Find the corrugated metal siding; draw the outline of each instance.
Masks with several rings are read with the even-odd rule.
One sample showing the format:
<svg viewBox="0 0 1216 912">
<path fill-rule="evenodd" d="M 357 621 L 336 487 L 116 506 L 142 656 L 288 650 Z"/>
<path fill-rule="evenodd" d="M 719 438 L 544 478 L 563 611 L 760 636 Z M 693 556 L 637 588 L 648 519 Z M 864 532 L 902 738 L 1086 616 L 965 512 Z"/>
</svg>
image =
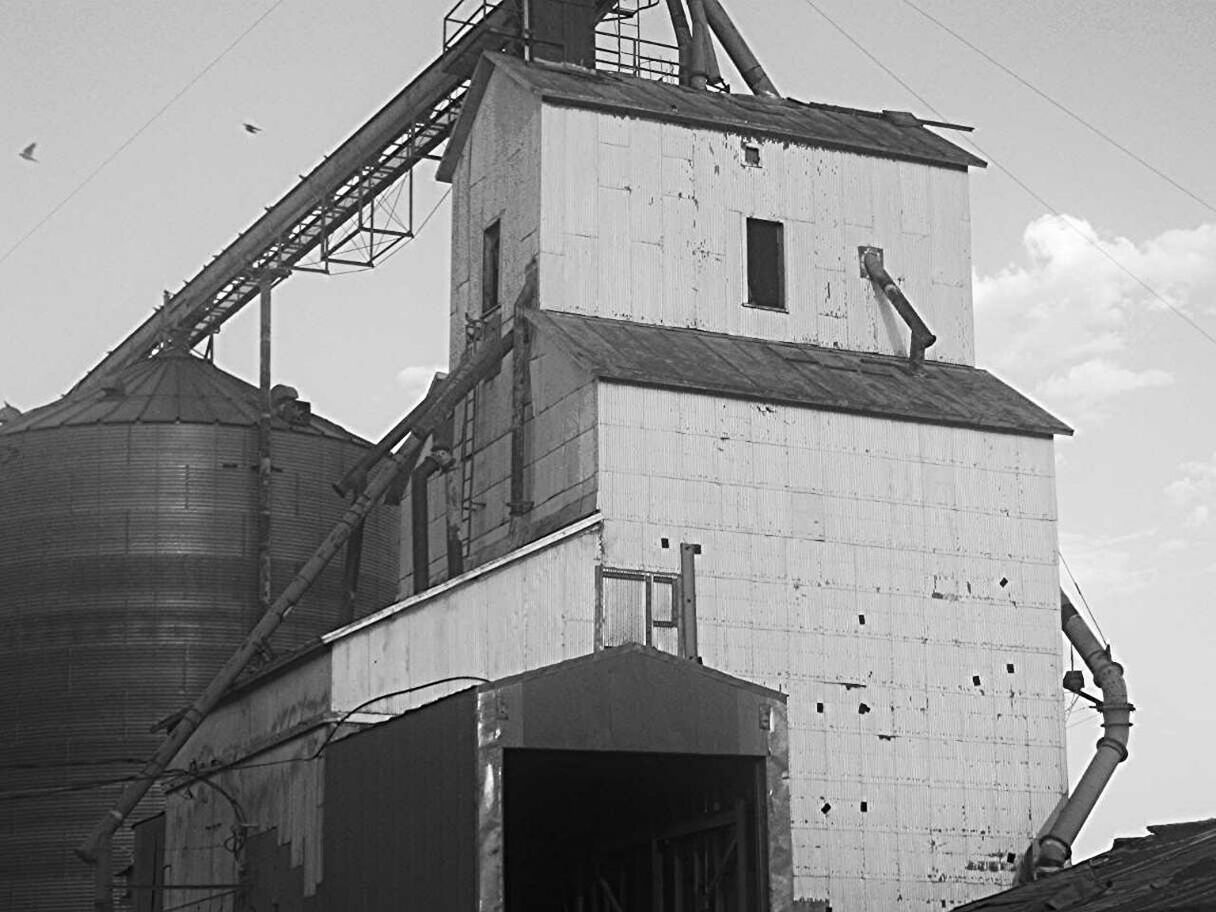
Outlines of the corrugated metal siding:
<svg viewBox="0 0 1216 912">
<path fill-rule="evenodd" d="M 673 573 L 679 558 L 659 540 L 700 542 L 697 566 L 699 645 L 707 665 L 789 692 L 792 802 L 797 897 L 830 899 L 834 907 L 880 910 L 953 904 L 999 888 L 1011 876 L 1005 854 L 1021 852 L 1066 788 L 1061 717 L 1052 443 L 1048 440 L 602 383 L 599 395 L 604 560 L 612 566 Z"/>
<path fill-rule="evenodd" d="M 324 845 L 325 878 L 320 893 L 326 909 L 374 912 L 412 908 L 449 912 L 464 912 L 477 906 L 477 804 L 475 696 L 470 690 L 332 744 L 326 751 Z"/>
<path fill-rule="evenodd" d="M 772 403 L 800 403 L 823 409 L 1039 435 L 1072 432 L 1065 424 L 984 370 L 958 365 L 926 364 L 913 372 L 903 359 L 832 350 L 804 344 L 770 342 L 760 339 L 554 312 L 533 312 L 526 318 L 587 372 L 604 379 L 758 399 L 756 416 L 767 415 Z M 1036 508 L 1045 509 L 1055 496 L 1049 491 L 1024 494 L 1023 499 L 1037 497 Z M 761 434 L 781 423 L 748 418 Z M 1015 478 L 1005 481 L 1004 492 L 1013 497 Z M 784 445 L 784 437 L 758 442 Z M 945 488 L 934 496 L 951 496 Z"/>
<path fill-rule="evenodd" d="M 618 114 L 545 106 L 541 114 L 541 307 L 887 354 L 907 352 L 908 330 L 879 291 L 858 271 L 857 246 L 881 246 L 889 269 L 939 339 L 927 352 L 928 359 L 972 364 L 974 352 L 970 289 L 970 239 L 966 174 L 923 165 L 760 139 L 741 133 L 649 121 Z M 784 222 L 787 313 L 746 307 L 745 221 L 750 217 Z M 759 147 L 761 167 L 745 164 L 744 145 Z"/>
<path fill-rule="evenodd" d="M 333 641 L 333 709 L 344 712 L 373 696 L 454 675 L 478 675 L 493 679 L 594 651 L 595 563 L 601 546 L 598 526 L 549 546 L 535 554 L 439 592 L 384 619 Z M 396 697 L 373 708 L 377 711 L 400 713 L 465 685 L 451 684 L 406 697 Z"/>
<path fill-rule="evenodd" d="M 0 686 L 8 696 L 0 706 L 0 765 L 34 764 L 13 787 L 59 787 L 82 778 L 81 757 L 114 765 L 87 767 L 88 778 L 129 775 L 163 738 L 149 726 L 190 702 L 228 657 L 259 614 L 256 599 L 256 431 L 222 422 L 244 416 L 251 387 L 192 357 L 142 363 L 125 374 L 134 424 L 116 423 L 116 412 L 96 412 L 95 396 L 69 397 L 0 434 L 0 641 Z M 0 905 L 15 910 L 74 908 L 88 901 L 91 875 L 70 855 L 75 842 L 103 815 L 112 793 L 88 790 L 11 803 L 0 846 Z M 319 419 L 301 432 L 275 429 L 272 491 L 273 589 L 279 592 L 340 516 L 344 505 L 329 486 L 365 451 L 358 439 Z M 357 612 L 364 613 L 391 601 L 396 586 L 396 510 L 382 508 L 369 520 Z M 271 643 L 278 652 L 293 649 L 340 622 L 342 586 L 340 560 L 319 579 Z M 169 420 L 188 392 L 194 404 L 183 413 L 209 416 L 209 424 Z M 116 843 L 118 866 L 124 866 L 131 844 L 125 836 Z M 155 789 L 138 814 L 155 814 L 161 798 Z"/>
</svg>

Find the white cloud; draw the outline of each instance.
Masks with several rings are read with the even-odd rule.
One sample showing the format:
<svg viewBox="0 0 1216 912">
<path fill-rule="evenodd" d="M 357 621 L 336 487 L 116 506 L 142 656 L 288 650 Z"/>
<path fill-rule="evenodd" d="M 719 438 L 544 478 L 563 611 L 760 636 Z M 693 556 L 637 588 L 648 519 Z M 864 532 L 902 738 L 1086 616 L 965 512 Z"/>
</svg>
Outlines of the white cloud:
<svg viewBox="0 0 1216 912">
<path fill-rule="evenodd" d="M 404 402 L 407 409 L 411 408 L 423 399 L 429 388 L 436 373 L 446 371 L 446 367 L 435 365 L 423 365 L 421 366 L 410 366 L 399 371 L 396 378 L 399 385 L 405 393 Z"/>
<path fill-rule="evenodd" d="M 1181 466 L 1182 476 L 1167 486 L 1164 491 L 1168 497 L 1186 511 L 1186 521 L 1189 526 L 1198 527 L 1207 525 L 1211 520 L 1216 507 L 1216 453 L 1207 461 L 1194 461 L 1185 463 Z"/>
<path fill-rule="evenodd" d="M 1061 532 L 1059 548 L 1080 585 L 1094 605 L 1109 602 L 1126 593 L 1141 589 L 1150 584 L 1156 576 L 1157 569 L 1144 561 L 1145 544 L 1156 537 L 1157 529 L 1142 529 L 1127 534 L 1112 536 L 1094 536 L 1077 533 Z M 1066 571 L 1061 567 L 1062 577 L 1067 578 Z"/>
<path fill-rule="evenodd" d="M 1022 238 L 1029 265 L 1007 267 L 994 275 L 975 277 L 977 347 L 981 362 L 1060 407 L 1085 413 L 1090 419 L 1102 416 L 1102 404 L 1133 391 L 1163 386 L 1173 379 L 1167 370 L 1136 365 L 1133 344 L 1145 316 L 1157 320 L 1177 318 L 1156 312 L 1165 309 L 1129 272 L 1143 280 L 1178 308 L 1188 309 L 1198 287 L 1216 282 L 1216 224 L 1168 231 L 1139 244 L 1124 237 L 1104 236 L 1082 218 L 1048 215 L 1029 223 Z"/>
<path fill-rule="evenodd" d="M 1103 402 L 1120 394 L 1143 388 L 1166 386 L 1173 382 L 1173 376 L 1165 371 L 1157 369 L 1138 371 L 1127 369 L 1105 358 L 1094 358 L 1072 366 L 1062 373 L 1053 374 L 1039 384 L 1038 388 L 1047 396 L 1064 400 L 1072 399 L 1084 411 L 1094 413 Z"/>
</svg>

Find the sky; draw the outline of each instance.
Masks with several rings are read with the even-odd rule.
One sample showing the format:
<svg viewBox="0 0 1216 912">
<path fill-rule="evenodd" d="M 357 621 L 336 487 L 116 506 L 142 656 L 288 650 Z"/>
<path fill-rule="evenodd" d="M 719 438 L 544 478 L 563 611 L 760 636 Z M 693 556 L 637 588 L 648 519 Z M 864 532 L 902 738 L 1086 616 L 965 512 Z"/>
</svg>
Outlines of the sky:
<svg viewBox="0 0 1216 912">
<path fill-rule="evenodd" d="M 784 95 L 857 107 L 904 109 L 977 128 L 967 139 L 991 165 L 971 176 L 977 361 L 1075 426 L 1076 436 L 1057 443 L 1060 548 L 1129 682 L 1135 713 L 1130 752 L 1076 844 L 1077 858 L 1105 850 L 1116 835 L 1141 835 L 1146 824 L 1216 815 L 1216 785 L 1209 771 L 1216 740 L 1205 672 L 1216 645 L 1216 415 L 1216 176 L 1209 151 L 1215 147 L 1216 4 L 1209 0 L 1130 2 L 883 0 L 726 0 L 725 4 Z M 0 398 L 24 410 L 56 399 L 177 288 L 437 55 L 449 0 L 209 0 L 121 0 L 103 5 L 53 0 L 3 0 L 0 36 Z M 319 413 L 375 439 L 409 409 L 447 352 L 449 213 L 429 167 L 418 170 L 414 224 L 440 203 L 424 231 L 375 270 L 335 276 L 297 275 L 275 294 L 275 380 L 294 384 Z M 256 308 L 246 308 L 217 338 L 217 363 L 247 379 L 256 380 Z M 1095 712 L 1078 705 L 1068 716 L 1070 774 L 1079 776 L 1100 733 Z M 918 6 L 1110 137 L 1105 140 L 925 18 Z M 647 37 L 667 38 L 660 6 L 642 21 Z M 902 86 L 816 11 L 816 6 L 903 81 Z M 36 140 L 38 164 L 16 153 Z"/>
</svg>

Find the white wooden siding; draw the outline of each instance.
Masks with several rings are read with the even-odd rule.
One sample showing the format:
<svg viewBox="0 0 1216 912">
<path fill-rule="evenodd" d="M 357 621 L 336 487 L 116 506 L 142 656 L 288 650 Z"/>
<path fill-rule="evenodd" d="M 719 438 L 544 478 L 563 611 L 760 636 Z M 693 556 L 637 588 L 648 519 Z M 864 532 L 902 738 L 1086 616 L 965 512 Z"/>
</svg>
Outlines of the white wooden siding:
<svg viewBox="0 0 1216 912">
<path fill-rule="evenodd" d="M 454 367 L 466 345 L 466 317 L 481 318 L 481 282 L 483 231 L 498 218 L 500 222 L 500 265 L 499 294 L 505 325 L 510 324 L 512 306 L 522 287 L 525 268 L 539 251 L 540 146 L 540 101 L 509 79 L 496 78 L 491 81 L 453 178 L 450 334 L 449 359 Z"/>
<path fill-rule="evenodd" d="M 967 175 L 960 171 L 578 109 L 542 107 L 540 245 L 543 306 L 554 309 L 882 353 L 907 353 L 908 329 L 860 271 L 856 249 L 864 244 L 883 247 L 887 268 L 939 338 L 928 358 L 968 364 L 974 363 Z M 750 216 L 784 223 L 788 314 L 746 307 L 745 222 Z M 761 166 L 747 166 L 742 158 L 745 143 L 760 148 Z"/>
<path fill-rule="evenodd" d="M 1066 789 L 1062 715 L 1053 445 L 1046 440 L 600 383 L 600 508 L 605 518 L 604 559 L 609 566 L 674 572 L 682 540 L 703 545 L 697 565 L 699 643 L 706 665 L 789 693 L 795 876 L 799 898 L 829 898 L 834 908 L 881 910 L 957 904 L 1009 884 L 1007 853 L 1021 853 Z"/>
</svg>

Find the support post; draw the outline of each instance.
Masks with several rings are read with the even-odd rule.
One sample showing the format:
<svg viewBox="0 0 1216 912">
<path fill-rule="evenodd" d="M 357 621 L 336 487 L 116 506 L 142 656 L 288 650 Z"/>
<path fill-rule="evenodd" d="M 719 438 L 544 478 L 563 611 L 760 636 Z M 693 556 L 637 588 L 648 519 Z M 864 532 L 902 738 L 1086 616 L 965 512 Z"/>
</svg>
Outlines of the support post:
<svg viewBox="0 0 1216 912">
<path fill-rule="evenodd" d="M 258 428 L 258 577 L 257 588 L 259 615 L 264 614 L 271 603 L 271 577 L 272 569 L 271 546 L 271 490 L 272 464 L 271 439 L 272 410 L 271 391 L 271 302 L 274 271 L 267 271 L 261 275 L 259 309 L 260 321 L 259 382 L 260 410 Z"/>
<path fill-rule="evenodd" d="M 692 21 L 692 41 L 690 51 L 690 68 L 689 85 L 693 88 L 703 90 L 707 88 L 708 80 L 708 72 L 706 60 L 706 51 L 709 44 L 708 33 L 708 24 L 703 0 L 687 0 Z"/>
<path fill-rule="evenodd" d="M 94 870 L 94 893 L 93 906 L 94 912 L 114 912 L 112 879 L 113 875 L 112 852 L 112 839 L 107 835 L 104 840 L 100 840 L 96 853 L 96 866 Z"/>
<path fill-rule="evenodd" d="M 693 543 L 680 543 L 680 589 L 679 646 L 681 656 L 696 661 L 700 660 L 698 649 L 695 571 L 695 557 L 701 553 L 701 545 Z"/>
<path fill-rule="evenodd" d="M 678 49 L 679 71 L 679 84 L 689 86 L 690 80 L 692 34 L 683 4 L 683 0 L 666 0 Z"/>
</svg>

